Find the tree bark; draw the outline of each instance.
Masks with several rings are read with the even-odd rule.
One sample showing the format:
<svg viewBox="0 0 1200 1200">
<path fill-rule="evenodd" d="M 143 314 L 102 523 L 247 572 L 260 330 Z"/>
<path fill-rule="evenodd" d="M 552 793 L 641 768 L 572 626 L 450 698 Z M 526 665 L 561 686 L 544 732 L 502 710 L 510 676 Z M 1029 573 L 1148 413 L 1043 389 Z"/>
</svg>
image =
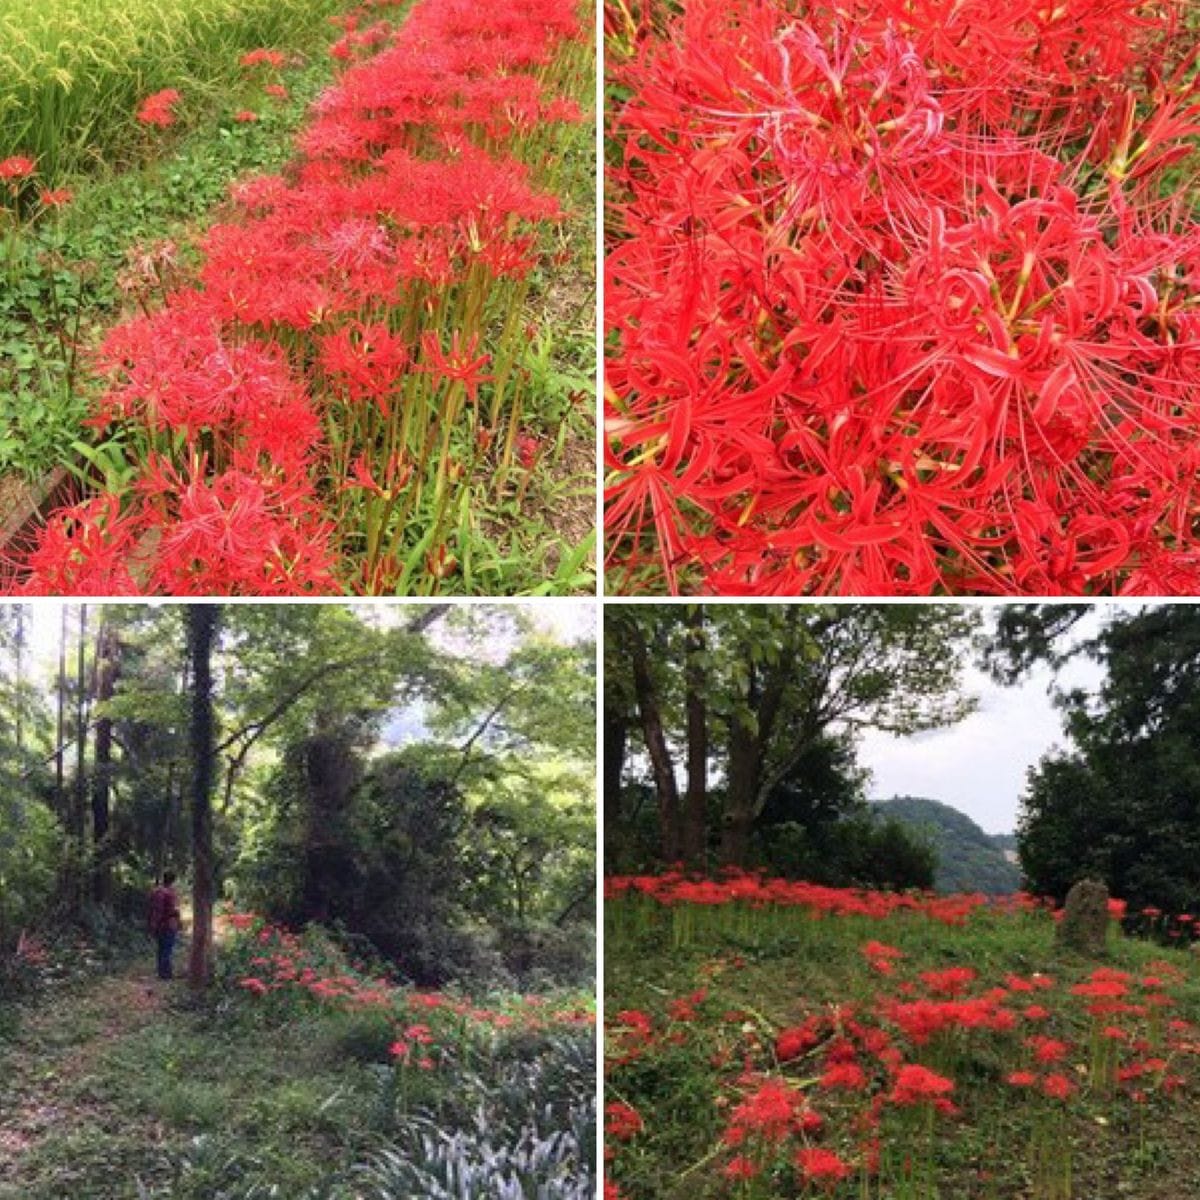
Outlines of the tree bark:
<svg viewBox="0 0 1200 1200">
<path fill-rule="evenodd" d="M 187 608 L 187 633 L 192 685 L 190 731 L 192 765 L 193 918 L 192 938 L 188 977 L 190 986 L 195 992 L 204 989 L 210 981 L 212 969 L 213 910 L 215 889 L 212 832 L 212 794 L 216 773 L 215 722 L 213 704 L 212 661 L 221 611 L 219 605 L 193 604 Z"/>
<path fill-rule="evenodd" d="M 95 722 L 91 805 L 92 809 L 94 859 L 93 878 L 93 896 L 98 903 L 107 902 L 110 891 L 110 879 L 107 842 L 111 821 L 110 802 L 113 772 L 112 758 L 113 722 L 102 707 L 101 715 Z M 96 703 L 104 705 L 112 699 L 119 671 L 119 643 L 116 629 L 110 622 L 102 621 L 96 638 L 96 659 L 94 671 Z"/>
<path fill-rule="evenodd" d="M 630 649 L 632 670 L 643 736 L 651 762 L 659 804 L 660 843 L 663 857 L 669 863 L 677 862 L 680 854 L 679 829 L 679 795 L 669 748 L 666 741 L 660 707 L 649 665 L 649 653 L 640 630 L 631 622 L 630 629 Z"/>
<path fill-rule="evenodd" d="M 75 715 L 76 737 L 76 772 L 70 802 L 70 832 L 72 843 L 72 874 L 70 892 L 70 906 L 76 917 L 82 914 L 86 884 L 87 839 L 86 834 L 87 785 L 86 774 L 86 751 L 87 735 L 86 706 L 87 692 L 85 666 L 86 656 L 87 604 L 80 604 L 78 608 L 78 641 L 76 663 L 76 698 Z"/>
<path fill-rule="evenodd" d="M 27 631 L 26 627 L 28 610 L 22 604 L 15 607 L 14 641 L 16 677 L 15 730 L 15 742 L 19 760 L 24 761 L 24 731 Z"/>
<path fill-rule="evenodd" d="M 751 662 L 745 710 L 736 712 L 730 724 L 729 765 L 729 807 L 722 847 L 722 860 L 727 865 L 744 866 L 748 859 L 751 837 L 763 794 L 765 759 L 779 717 L 793 665 L 790 660 L 792 651 L 791 635 L 796 626 L 796 605 L 789 612 L 784 642 L 775 664 L 763 672 Z"/>
<path fill-rule="evenodd" d="M 706 649 L 705 616 L 704 605 L 696 604 L 689 607 L 685 620 L 686 629 L 685 702 L 687 729 L 687 785 L 685 793 L 681 844 L 685 862 L 692 867 L 703 866 L 707 848 L 707 760 L 708 756 L 707 711 L 705 695 L 706 674 L 703 658 Z"/>
<path fill-rule="evenodd" d="M 760 742 L 751 725 L 736 715 L 731 725 L 728 758 L 728 810 L 722 839 L 721 858 L 725 865 L 744 866 L 748 857 L 750 839 L 754 824 Z"/>
<path fill-rule="evenodd" d="M 603 712 L 603 793 L 602 797 L 606 828 L 615 831 L 619 829 L 623 813 L 621 789 L 628 749 L 629 717 L 624 711 L 605 705 Z"/>
<path fill-rule="evenodd" d="M 63 603 L 60 615 L 60 635 L 58 665 L 56 750 L 55 756 L 56 804 L 60 819 L 65 819 L 67 814 L 67 803 L 65 791 L 65 778 L 64 747 L 66 731 L 66 673 L 67 651 L 67 622 L 68 618 L 67 605 Z"/>
</svg>

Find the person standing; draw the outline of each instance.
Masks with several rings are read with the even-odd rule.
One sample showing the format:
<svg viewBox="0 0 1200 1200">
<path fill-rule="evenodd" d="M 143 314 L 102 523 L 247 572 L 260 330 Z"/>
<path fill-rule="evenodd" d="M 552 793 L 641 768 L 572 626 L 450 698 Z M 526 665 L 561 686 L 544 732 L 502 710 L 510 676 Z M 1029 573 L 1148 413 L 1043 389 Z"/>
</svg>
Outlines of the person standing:
<svg viewBox="0 0 1200 1200">
<path fill-rule="evenodd" d="M 150 895 L 148 924 L 151 935 L 157 940 L 157 972 L 160 979 L 168 980 L 173 978 L 173 953 L 177 937 L 181 927 L 181 917 L 178 897 L 174 887 L 176 876 L 174 872 L 165 871 L 160 884 L 153 889 Z"/>
</svg>

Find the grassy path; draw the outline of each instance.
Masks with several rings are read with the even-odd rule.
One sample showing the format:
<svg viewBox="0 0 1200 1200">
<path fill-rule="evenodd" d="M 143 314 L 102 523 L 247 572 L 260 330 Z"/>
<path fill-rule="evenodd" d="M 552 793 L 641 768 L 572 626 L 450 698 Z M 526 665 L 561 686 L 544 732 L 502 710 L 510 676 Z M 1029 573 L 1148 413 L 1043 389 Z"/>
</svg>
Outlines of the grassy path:
<svg viewBox="0 0 1200 1200">
<path fill-rule="evenodd" d="M 220 988 L 198 1005 L 182 980 L 164 984 L 155 978 L 152 948 L 143 954 L 85 982 L 42 993 L 36 1005 L 24 1009 L 14 1038 L 0 1042 L 0 1200 L 145 1200 L 148 1196 L 187 1200 L 254 1194 L 253 1185 L 278 1187 L 278 1195 L 299 1197 L 360 1147 L 371 1118 L 368 1077 L 345 1048 L 343 1026 L 303 1021 L 270 1029 L 233 1018 Z"/>
<path fill-rule="evenodd" d="M 164 1019 L 169 994 L 181 984 L 163 984 L 155 978 L 152 960 L 130 963 L 118 974 L 107 975 L 48 998 L 46 1003 L 28 1013 L 13 1044 L 0 1047 L 0 1181 L 0 1198 L 67 1195 L 80 1183 L 79 1170 L 87 1168 L 88 1158 L 72 1152 L 90 1131 L 114 1130 L 114 1145 L 128 1139 L 133 1130 L 148 1149 L 162 1139 L 154 1121 L 131 1127 L 128 1116 L 118 1113 L 102 1088 L 106 1055 L 143 1035 L 148 1027 Z"/>
</svg>

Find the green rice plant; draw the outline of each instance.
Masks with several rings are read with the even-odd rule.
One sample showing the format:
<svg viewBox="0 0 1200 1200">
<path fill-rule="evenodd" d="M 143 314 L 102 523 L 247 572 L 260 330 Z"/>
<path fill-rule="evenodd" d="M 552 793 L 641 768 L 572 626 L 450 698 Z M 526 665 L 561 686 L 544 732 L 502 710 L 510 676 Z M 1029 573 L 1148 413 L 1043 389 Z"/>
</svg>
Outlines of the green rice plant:
<svg viewBox="0 0 1200 1200">
<path fill-rule="evenodd" d="M 335 0 L 0 0 L 0 159 L 21 153 L 37 160 L 40 179 L 52 181 L 98 165 L 117 165 L 142 158 L 162 133 L 144 129 L 134 116 L 146 96 L 169 86 L 183 94 L 177 115 L 185 127 L 209 108 L 242 76 L 239 55 L 254 48 L 279 46 L 290 51 L 316 45 L 337 5 Z"/>
</svg>

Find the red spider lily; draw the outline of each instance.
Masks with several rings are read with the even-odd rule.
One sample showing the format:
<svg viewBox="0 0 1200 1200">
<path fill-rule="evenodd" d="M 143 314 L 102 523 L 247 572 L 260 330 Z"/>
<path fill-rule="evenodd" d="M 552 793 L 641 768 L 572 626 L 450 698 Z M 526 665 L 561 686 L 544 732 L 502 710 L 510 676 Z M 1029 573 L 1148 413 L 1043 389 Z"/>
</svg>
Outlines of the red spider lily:
<svg viewBox="0 0 1200 1200">
<path fill-rule="evenodd" d="M 1192 592 L 1200 586 L 1195 520 L 1200 508 L 1200 320 L 1197 310 L 1200 222 L 1171 192 L 1169 169 L 1194 151 L 1200 129 L 1200 87 L 1175 0 L 1151 7 L 1085 0 L 1049 6 L 1024 0 L 1002 14 L 979 4 L 862 0 L 795 13 L 763 0 L 696 0 L 661 28 L 613 15 L 608 28 L 631 40 L 614 67 L 614 81 L 629 97 L 614 118 L 616 164 L 605 299 L 611 346 L 606 374 L 609 561 L 626 583 L 721 594 L 1043 594 Z"/>
<path fill-rule="evenodd" d="M 36 162 L 27 156 L 17 155 L 0 160 L 0 181 L 11 183 L 25 179 L 32 175 L 36 169 Z"/>
<path fill-rule="evenodd" d="M 747 1180 L 753 1178 L 759 1173 L 759 1169 L 752 1159 L 741 1155 L 737 1155 L 730 1159 L 728 1163 L 723 1167 L 722 1172 L 726 1178 L 734 1180 Z"/>
<path fill-rule="evenodd" d="M 1034 1056 L 1037 1062 L 1044 1064 L 1058 1062 L 1064 1059 L 1069 1051 L 1069 1047 L 1066 1043 L 1045 1037 L 1034 1037 L 1026 1040 L 1026 1044 L 1034 1050 Z"/>
<path fill-rule="evenodd" d="M 897 1073 L 893 1089 L 888 1098 L 893 1103 L 899 1105 L 908 1105 L 939 1101 L 948 1097 L 954 1090 L 953 1081 L 917 1064 L 905 1064 Z"/>
<path fill-rule="evenodd" d="M 641 1097 L 679 1121 L 697 1098 L 696 1118 L 705 1126 L 711 1118 L 710 1104 L 728 1113 L 721 1144 L 730 1149 L 715 1185 L 723 1196 L 781 1185 L 787 1163 L 794 1163 L 800 1193 L 837 1195 L 840 1182 L 859 1171 L 878 1176 L 883 1193 L 932 1176 L 945 1162 L 938 1148 L 937 1117 L 975 1112 L 990 1084 L 971 1064 L 978 1061 L 972 1044 L 1022 1065 L 1001 1075 L 1003 1094 L 987 1096 L 989 1120 L 1005 1106 L 1026 1106 L 1031 1138 L 1030 1162 L 1053 1173 L 1067 1169 L 1074 1121 L 1090 1125 L 1098 1104 L 1149 1104 L 1156 1095 L 1169 1099 L 1189 1083 L 1186 1064 L 1195 1060 L 1194 1030 L 1188 1022 L 1164 1021 L 1146 1001 L 1187 980 L 1170 962 L 1146 963 L 1137 974 L 1100 967 L 1081 985 L 1061 988 L 1046 974 L 1002 975 L 1003 986 L 990 986 L 985 963 L 959 977 L 953 968 L 923 972 L 910 984 L 854 987 L 855 1004 L 830 1003 L 765 1037 L 761 1012 L 723 1008 L 756 982 L 738 974 L 722 996 L 722 980 L 734 961 L 722 952 L 697 968 L 712 1001 L 685 1023 L 665 1019 L 679 1002 L 665 996 L 652 1012 L 622 1012 L 609 1024 L 609 1072 L 615 1089 L 639 1088 Z M 681 869 L 658 876 L 609 877 L 605 887 L 617 946 L 623 928 L 638 938 L 627 947 L 645 947 L 641 934 L 699 928 L 719 937 L 795 929 L 799 904 L 816 917 L 814 938 L 827 937 L 831 957 L 853 972 L 856 943 L 861 964 L 894 959 L 899 953 L 885 941 L 860 942 L 863 918 L 886 921 L 880 931 L 913 933 L 924 920 L 920 898 L 914 907 L 893 905 L 891 897 L 848 893 L 735 872 L 708 881 L 687 877 Z M 1079 1061 L 1081 1046 L 1063 1039 L 1028 1035 L 1006 1004 L 1035 992 L 1068 1008 L 1053 1015 L 1071 1020 L 1072 991 L 1107 993 L 1122 988 L 1140 1002 L 1117 998 L 1124 1014 L 1120 1026 L 1094 1022 L 1086 1062 Z M 614 1136 L 606 1154 L 615 1172 L 650 1179 L 647 1163 L 664 1150 L 644 1142 L 629 1150 Z M 718 1074 L 715 1095 L 695 1097 L 695 1075 L 679 1080 L 680 1090 L 663 1093 L 676 1054 L 705 1063 Z M 992 915 L 1049 923 L 1048 907 L 1027 897 L 987 906 Z M 919 1000 L 929 977 L 935 987 L 970 983 L 982 991 L 978 996 Z M 914 939 L 908 957 L 931 953 L 957 957 L 970 946 L 921 945 Z M 644 1032 L 642 1061 L 629 1072 L 628 1038 L 634 1025 Z M 819 1114 L 806 1103 L 805 1093 L 827 1097 Z M 914 1049 L 928 1044 L 930 1066 L 915 1061 Z M 948 1064 L 967 1067 L 958 1083 Z M 997 1120 L 997 1136 L 1011 1124 Z"/>
<path fill-rule="evenodd" d="M 321 339 L 320 362 L 331 384 L 354 402 L 369 400 L 377 404 L 385 417 L 390 413 L 391 402 L 410 360 L 408 346 L 404 340 L 392 334 L 386 325 L 381 323 L 367 324 L 360 321 L 352 323 Z"/>
<path fill-rule="evenodd" d="M 266 65 L 277 69 L 283 67 L 286 60 L 285 56 L 281 51 L 264 48 L 260 48 L 245 53 L 240 57 L 239 64 L 245 67 L 252 67 L 262 65 Z"/>
<path fill-rule="evenodd" d="M 457 331 L 452 336 L 450 351 L 444 355 L 440 339 L 433 331 L 422 336 L 422 369 L 444 380 L 461 383 L 471 401 L 476 401 L 479 383 L 490 381 L 492 377 L 482 374 L 481 370 L 489 361 L 489 354 L 478 354 L 479 334 L 474 334 L 466 341 Z"/>
<path fill-rule="evenodd" d="M 851 1173 L 851 1168 L 834 1152 L 821 1147 L 806 1147 L 796 1153 L 795 1164 L 804 1178 L 818 1183 L 835 1182 L 845 1178 Z"/>
<path fill-rule="evenodd" d="M 136 114 L 136 119 L 143 124 L 163 128 L 171 126 L 175 121 L 175 108 L 182 98 L 181 94 L 177 89 L 167 88 L 153 94 L 145 99 Z"/>
<path fill-rule="evenodd" d="M 935 995 L 952 997 L 961 995 L 977 977 L 977 971 L 968 967 L 956 967 L 939 971 L 921 973 L 920 978 L 930 992 Z"/>
<path fill-rule="evenodd" d="M 1041 1089 L 1045 1095 L 1058 1100 L 1067 1100 L 1077 1089 L 1069 1078 L 1064 1075 L 1056 1073 L 1045 1076 L 1041 1083 Z"/>
<path fill-rule="evenodd" d="M 132 521 L 121 516 L 117 497 L 99 496 L 53 514 L 41 535 L 38 546 L 29 557 L 30 577 L 25 586 L 32 594 L 62 594 L 135 595 L 141 590 L 130 571 L 138 546 L 138 530 Z"/>
<path fill-rule="evenodd" d="M 818 1086 L 827 1091 L 841 1090 L 855 1092 L 863 1090 L 868 1082 L 866 1074 L 861 1067 L 854 1063 L 842 1063 L 831 1067 L 823 1074 L 818 1082 Z"/>
<path fill-rule="evenodd" d="M 631 1106 L 622 1102 L 611 1102 L 605 1105 L 605 1135 L 622 1142 L 629 1140 L 644 1130 L 644 1122 L 639 1113 Z"/>
<path fill-rule="evenodd" d="M 800 1115 L 804 1110 L 804 1099 L 801 1094 L 784 1084 L 768 1080 L 736 1106 L 723 1136 L 726 1145 L 738 1147 L 752 1137 L 767 1142 L 781 1142 L 792 1132 Z"/>
<path fill-rule="evenodd" d="M 545 123 L 578 120 L 580 111 L 554 92 L 566 42 L 583 37 L 579 17 L 554 0 L 523 0 L 492 10 L 461 0 L 420 0 L 401 22 L 346 20 L 342 53 L 356 60 L 318 100 L 300 142 L 302 157 L 285 176 L 247 178 L 233 188 L 233 207 L 200 238 L 201 261 L 193 286 L 176 286 L 181 266 L 143 252 L 126 277 L 142 312 L 110 331 L 90 361 L 103 388 L 87 425 L 118 430 L 130 450 L 133 482 L 114 507 L 112 498 L 51 517 L 17 586 L 26 589 L 272 594 L 391 590 L 422 561 L 430 584 L 458 573 L 451 487 L 497 466 L 495 496 L 509 498 L 512 469 L 533 466 L 544 444 L 522 421 L 519 399 L 528 377 L 516 364 L 522 279 L 541 257 L 539 233 L 565 216 L 557 199 L 534 186 L 529 147 Z M 142 101 L 137 119 L 160 128 L 172 124 L 183 96 L 167 88 Z M 279 51 L 258 48 L 240 60 L 250 69 L 285 66 Z M 495 382 L 487 415 L 464 409 L 484 382 Z M 5 163 L 14 181 L 31 160 Z M 128 550 L 133 564 L 121 575 L 120 558 Z"/>
</svg>

